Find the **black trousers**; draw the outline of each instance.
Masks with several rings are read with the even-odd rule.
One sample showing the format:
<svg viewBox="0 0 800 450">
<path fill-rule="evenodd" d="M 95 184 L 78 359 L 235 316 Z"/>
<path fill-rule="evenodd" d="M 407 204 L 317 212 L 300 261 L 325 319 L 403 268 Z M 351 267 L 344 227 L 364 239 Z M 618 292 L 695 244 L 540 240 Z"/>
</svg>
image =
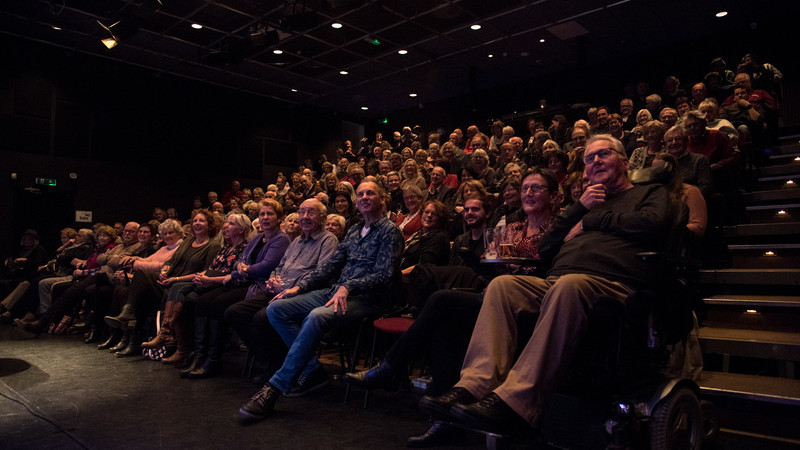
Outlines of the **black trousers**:
<svg viewBox="0 0 800 450">
<path fill-rule="evenodd" d="M 273 328 L 266 315 L 266 308 L 271 297 L 266 294 L 260 294 L 254 297 L 237 302 L 229 306 L 224 313 L 225 320 L 247 346 L 259 361 L 266 363 L 272 363 L 280 365 L 285 357 L 288 349 L 278 333 Z"/>
<path fill-rule="evenodd" d="M 460 371 L 463 361 L 482 302 L 483 294 L 453 290 L 439 290 L 430 296 L 411 326 L 395 343 L 385 356 L 385 362 L 394 367 L 400 367 L 406 364 L 415 356 L 427 351 L 430 370 L 433 381 L 430 394 L 437 396 L 442 394 L 452 387 L 460 378 Z"/>
</svg>

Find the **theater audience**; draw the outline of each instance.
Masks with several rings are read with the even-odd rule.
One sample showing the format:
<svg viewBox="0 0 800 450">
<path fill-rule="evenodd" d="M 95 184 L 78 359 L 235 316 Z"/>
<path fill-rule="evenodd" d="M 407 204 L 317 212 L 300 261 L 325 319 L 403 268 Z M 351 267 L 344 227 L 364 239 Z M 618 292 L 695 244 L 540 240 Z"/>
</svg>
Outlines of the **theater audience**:
<svg viewBox="0 0 800 450">
<path fill-rule="evenodd" d="M 227 307 L 224 313 L 225 320 L 235 331 L 258 360 L 267 367 L 267 373 L 281 365 L 286 352 L 286 346 L 271 326 L 266 316 L 266 308 L 272 298 L 284 290 L 294 286 L 331 256 L 338 246 L 338 239 L 331 233 L 323 228 L 325 217 L 325 207 L 313 198 L 303 202 L 298 210 L 302 234 L 289 245 L 276 268 L 270 274 L 264 291 L 246 297 Z M 339 216 L 328 216 L 328 218 L 341 219 L 342 227 L 344 220 Z"/>
<path fill-rule="evenodd" d="M 5 260 L 0 285 L 0 323 L 13 323 L 32 333 L 64 334 L 79 317 L 84 322 L 85 342 L 101 341 L 103 323 L 110 325 L 108 340 L 97 347 L 125 356 L 140 354 L 142 337 L 154 328 L 154 312 L 164 309 L 157 335 L 142 345 L 145 356 L 178 365 L 182 378 L 203 378 L 221 373 L 223 352 L 231 339 L 229 324 L 264 368 L 260 376 L 264 387 L 238 411 L 242 419 L 264 419 L 280 396 L 301 396 L 329 382 L 313 351 L 323 333 L 383 310 L 387 302 L 414 301 L 415 322 L 377 366 L 346 375 L 347 381 L 366 387 L 391 387 L 404 380 L 412 357 L 428 349 L 434 396 L 423 401 L 423 409 L 435 413 L 440 405 L 457 403 L 458 419 L 503 429 L 507 423 L 537 424 L 543 393 L 551 389 L 553 368 L 548 366 L 535 387 L 519 387 L 516 368 L 510 363 L 493 371 L 484 383 L 480 357 L 492 363 L 515 348 L 528 353 L 524 359 L 537 367 L 552 348 L 495 345 L 509 319 L 487 320 L 497 305 L 517 304 L 500 290 L 519 292 L 529 309 L 543 312 L 559 306 L 546 290 L 562 288 L 558 280 L 521 288 L 519 278 L 496 278 L 498 273 L 535 274 L 542 235 L 555 226 L 562 241 L 543 244 L 548 257 L 561 250 L 586 272 L 627 286 L 631 274 L 609 274 L 575 249 L 594 252 L 590 237 L 608 233 L 639 246 L 638 236 L 611 233 L 595 219 L 602 185 L 610 203 L 617 204 L 614 195 L 660 195 L 657 188 L 630 188 L 627 177 L 644 168 L 659 174 L 670 202 L 688 208 L 688 229 L 699 242 L 715 229 L 712 213 L 729 207 L 742 164 L 757 165 L 777 119 L 777 103 L 769 92 L 753 88 L 751 78 L 762 69 L 742 66 L 733 87 L 710 81 L 733 73 L 711 73 L 694 85 L 691 100 L 678 92 L 677 78 L 664 93 L 641 92 L 621 100 L 619 111 L 592 105 L 587 116 L 570 125 L 564 115 L 528 120 L 530 136 L 516 137 L 511 126 L 499 121 L 469 126 L 465 137 L 456 128 L 439 147 L 441 128 L 431 133 L 418 126 L 395 132 L 395 148 L 387 141 L 362 139 L 358 155 L 347 145 L 329 163 L 325 154 L 313 168 L 310 159 L 287 177 L 280 173 L 266 191 L 234 182 L 220 199 L 213 190 L 208 193 L 209 210 L 199 210 L 200 197 L 196 197 L 185 240 L 174 208 L 152 210 L 155 223 L 115 222 L 118 232 L 102 224 L 74 233 L 62 229 L 62 245 L 49 257 L 32 229 L 23 233 L 19 254 Z M 482 265 L 485 228 L 500 226 L 513 256 L 534 260 L 534 268 Z M 409 447 L 445 443 L 456 432 L 438 419 L 426 433 L 409 438 Z M 579 317 L 561 335 L 575 337 L 586 325 Z M 570 348 L 560 340 L 558 361 L 569 359 Z M 404 289 L 393 289 L 392 275 L 400 275 Z M 557 264 L 564 281 L 573 276 Z M 485 299 L 481 290 L 494 278 Z M 621 256 L 603 253 L 598 261 Z"/>
<path fill-rule="evenodd" d="M 74 301 L 79 300 L 71 297 L 59 296 L 37 320 L 28 322 L 17 319 L 13 320 L 16 324 L 24 329 L 37 335 L 46 330 L 52 334 L 63 334 L 71 324 L 73 319 L 71 315 L 70 308 L 75 306 Z M 100 267 L 97 261 L 99 256 L 113 248 L 116 235 L 112 227 L 104 225 L 97 230 L 94 250 L 85 261 L 79 262 L 73 272 L 73 282 L 93 275 Z"/>
<path fill-rule="evenodd" d="M 155 314 L 168 290 L 173 284 L 183 281 L 191 281 L 197 273 L 206 269 L 222 247 L 216 238 L 220 225 L 213 214 L 207 210 L 201 209 L 192 213 L 191 236 L 185 238 L 158 272 L 142 271 L 134 272 L 124 305 L 118 315 L 104 317 L 105 322 L 111 327 L 123 330 L 123 338 L 127 336 L 128 342 L 124 350 L 117 352 L 118 356 L 131 356 L 140 352 L 140 347 L 145 321 Z"/>
<path fill-rule="evenodd" d="M 170 347 L 177 346 L 175 354 L 167 356 L 166 349 L 157 353 L 155 358 L 150 352 L 151 359 L 160 359 L 166 363 L 180 362 L 189 354 L 185 349 L 190 347 L 188 327 L 183 326 L 185 322 L 182 317 L 187 296 L 193 292 L 207 292 L 223 284 L 231 272 L 233 265 L 239 257 L 252 234 L 252 226 L 247 216 L 240 214 L 230 214 L 222 227 L 223 246 L 214 258 L 208 268 L 194 276 L 191 281 L 175 283 L 171 286 L 164 299 L 161 325 L 155 338 L 142 344 L 143 349 L 158 349 L 165 346 Z"/>
<path fill-rule="evenodd" d="M 407 364 L 420 350 L 430 346 L 431 359 L 430 364 L 433 377 L 433 384 L 430 395 L 437 396 L 446 393 L 459 379 L 459 372 L 483 299 L 483 294 L 451 290 L 439 290 L 428 299 L 411 327 L 392 347 L 379 365 L 360 372 L 347 374 L 345 379 L 364 387 L 386 387 L 397 382 L 397 377 L 405 376 Z M 513 223 L 506 227 L 507 233 L 504 237 L 516 250 L 515 255 L 539 260 L 538 245 L 543 235 L 552 228 L 554 220 L 554 207 L 558 199 L 558 182 L 548 170 L 529 169 L 523 181 L 523 206 L 526 216 L 524 221 Z M 469 199 L 468 204 L 472 230 L 460 239 L 468 247 L 482 247 L 480 242 L 487 215 L 482 202 L 477 199 Z M 437 421 L 430 429 L 421 435 L 409 437 L 409 446 L 426 446 L 444 442 L 455 435 L 456 431 L 442 422 Z M 472 271 L 479 270 L 473 257 L 460 261 Z"/>
<path fill-rule="evenodd" d="M 396 223 L 402 232 L 405 240 L 407 240 L 416 232 L 421 228 L 421 207 L 423 200 L 423 195 L 421 190 L 415 186 L 411 186 L 403 190 L 403 196 L 405 208 L 408 212 L 404 214 L 397 214 Z"/>
<path fill-rule="evenodd" d="M 353 226 L 334 254 L 323 264 L 296 285 L 279 293 L 267 308 L 267 318 L 289 348 L 284 364 L 255 395 L 239 409 L 241 420 L 258 420 L 266 418 L 272 411 L 281 394 L 290 397 L 303 395 L 324 387 L 329 381 L 326 373 L 316 356 L 316 348 L 325 332 L 333 328 L 355 323 L 367 316 L 386 307 L 386 290 L 390 289 L 399 264 L 403 246 L 402 232 L 385 217 L 385 192 L 375 182 L 367 181 L 357 187 L 357 206 L 364 220 Z M 338 276 L 338 280 L 331 286 L 330 281 Z"/>
</svg>

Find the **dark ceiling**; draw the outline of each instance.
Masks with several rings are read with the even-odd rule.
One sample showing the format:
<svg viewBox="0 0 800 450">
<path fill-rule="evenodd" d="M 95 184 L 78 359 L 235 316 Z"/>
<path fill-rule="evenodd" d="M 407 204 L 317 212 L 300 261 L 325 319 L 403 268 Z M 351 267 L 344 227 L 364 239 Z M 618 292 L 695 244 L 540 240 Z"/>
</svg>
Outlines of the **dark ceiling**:
<svg viewBox="0 0 800 450">
<path fill-rule="evenodd" d="M 485 89 L 554 74 L 601 61 L 616 60 L 674 43 L 751 29 L 780 17 L 797 17 L 797 1 L 707 0 L 683 1 L 641 0 L 344 0 L 278 1 L 252 0 L 6 0 L 0 8 L 0 32 L 157 71 L 285 101 L 291 104 L 305 104 L 364 117 L 410 108 L 418 103 L 457 97 L 476 89 Z M 99 42 L 110 34 L 101 24 L 116 34 L 121 43 L 109 51 Z M 717 11 L 728 11 L 726 18 L 714 18 Z M 474 24 L 482 25 L 480 30 L 469 29 Z M 338 21 L 340 28 L 330 26 Z"/>
</svg>

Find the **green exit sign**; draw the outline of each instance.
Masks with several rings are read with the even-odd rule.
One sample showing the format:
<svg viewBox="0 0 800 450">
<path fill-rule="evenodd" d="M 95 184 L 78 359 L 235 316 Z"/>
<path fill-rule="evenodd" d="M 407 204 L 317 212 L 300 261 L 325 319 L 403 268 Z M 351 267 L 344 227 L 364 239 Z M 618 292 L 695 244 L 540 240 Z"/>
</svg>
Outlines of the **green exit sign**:
<svg viewBox="0 0 800 450">
<path fill-rule="evenodd" d="M 57 179 L 45 178 L 35 178 L 35 184 L 40 185 L 49 186 L 53 186 L 54 188 L 57 184 Z"/>
</svg>

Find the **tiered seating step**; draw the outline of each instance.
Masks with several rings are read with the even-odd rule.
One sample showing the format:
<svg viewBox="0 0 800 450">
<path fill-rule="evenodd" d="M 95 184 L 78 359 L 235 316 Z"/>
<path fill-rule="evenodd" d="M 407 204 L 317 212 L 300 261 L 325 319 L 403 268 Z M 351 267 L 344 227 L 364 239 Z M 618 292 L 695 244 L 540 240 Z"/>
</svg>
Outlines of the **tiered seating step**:
<svg viewBox="0 0 800 450">
<path fill-rule="evenodd" d="M 736 294 L 728 295 L 715 295 L 704 298 L 704 302 L 708 305 L 741 306 L 764 307 L 789 308 L 795 308 L 800 309 L 800 297 L 794 296 L 768 296 L 758 295 Z"/>
<path fill-rule="evenodd" d="M 768 359 L 775 359 L 795 362 L 800 361 L 800 333 L 794 332 L 708 327 L 700 327 L 700 343 L 703 353 L 727 354 L 742 357 Z"/>
<path fill-rule="evenodd" d="M 793 379 L 709 371 L 704 371 L 699 382 L 702 396 L 725 397 L 800 406 L 800 380 Z"/>
<path fill-rule="evenodd" d="M 796 175 L 800 173 L 800 162 L 794 162 L 793 159 L 791 163 L 777 165 L 764 167 L 760 168 L 760 175 L 763 177 L 773 177 L 787 175 Z"/>
<path fill-rule="evenodd" d="M 699 271 L 699 281 L 701 284 L 728 285 L 792 285 L 796 286 L 800 285 L 800 269 L 704 269 Z"/>
<path fill-rule="evenodd" d="M 800 219 L 800 203 L 781 203 L 783 204 L 759 205 L 753 205 L 745 207 L 751 223 L 786 223 Z"/>
<path fill-rule="evenodd" d="M 781 331 L 786 332 L 800 332 L 798 325 L 800 321 L 800 297 L 792 296 L 768 295 L 714 295 L 704 299 L 707 316 L 703 322 L 705 326 L 713 327 Z"/>
<path fill-rule="evenodd" d="M 771 202 L 790 202 L 800 200 L 800 189 L 794 188 L 787 189 L 778 189 L 749 192 L 742 195 L 743 201 L 747 204 L 751 204 Z"/>
<path fill-rule="evenodd" d="M 725 226 L 724 233 L 725 238 L 732 239 L 742 237 L 767 236 L 796 235 L 800 234 L 800 222 L 788 222 L 784 223 L 766 223 L 744 224 L 733 226 Z"/>
</svg>

